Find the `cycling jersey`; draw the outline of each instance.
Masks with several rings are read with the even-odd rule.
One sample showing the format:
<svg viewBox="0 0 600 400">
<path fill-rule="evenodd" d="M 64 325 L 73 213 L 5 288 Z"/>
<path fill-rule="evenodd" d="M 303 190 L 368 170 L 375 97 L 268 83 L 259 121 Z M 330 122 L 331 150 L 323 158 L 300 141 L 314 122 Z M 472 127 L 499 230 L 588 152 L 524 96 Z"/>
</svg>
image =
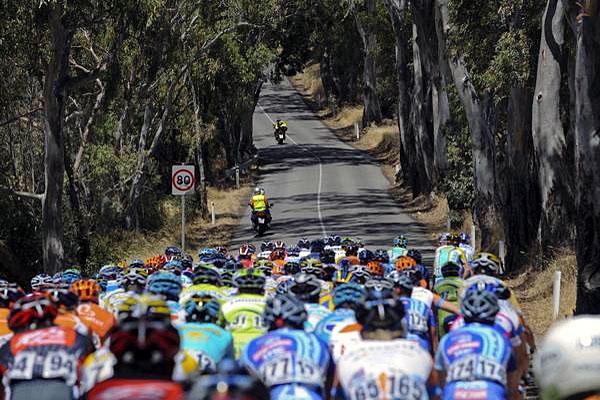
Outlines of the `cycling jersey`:
<svg viewBox="0 0 600 400">
<path fill-rule="evenodd" d="M 320 340 L 329 345 L 331 338 L 333 332 L 339 332 L 344 327 L 350 324 L 356 324 L 356 318 L 353 310 L 341 308 L 334 311 L 319 321 L 314 330 L 314 332 Z"/>
<path fill-rule="evenodd" d="M 79 379 L 79 366 L 85 357 L 93 351 L 93 345 L 88 337 L 80 334 L 72 329 L 56 326 L 52 326 L 16 334 L 0 348 L 0 371 L 3 375 L 3 383 L 8 390 L 13 383 L 25 380 L 62 380 L 69 386 L 74 387 Z"/>
<path fill-rule="evenodd" d="M 404 319 L 408 333 L 407 338 L 416 340 L 425 350 L 430 351 L 431 349 L 430 327 L 435 327 L 435 319 L 431 308 L 426 304 L 418 300 L 405 297 L 401 297 L 401 300 L 404 305 L 406 313 Z"/>
<path fill-rule="evenodd" d="M 184 399 L 184 393 L 180 384 L 170 381 L 150 380 L 110 379 L 99 383 L 92 388 L 86 395 L 86 400 L 131 400 L 135 399 L 154 400 L 180 400 Z"/>
<path fill-rule="evenodd" d="M 265 308 L 266 297 L 261 295 L 249 294 L 239 294 L 227 300 L 222 304 L 221 311 L 221 320 L 226 329 L 232 334 L 236 359 L 239 356 L 242 348 L 251 340 L 264 334 L 266 330 L 264 325 L 262 316 Z"/>
<path fill-rule="evenodd" d="M 470 244 L 461 243 L 460 245 L 459 243 L 459 248 L 462 249 L 465 255 L 467 262 L 469 263 L 472 261 L 474 253 L 475 252 L 472 246 L 468 245 Z"/>
<path fill-rule="evenodd" d="M 0 346 L 4 344 L 5 342 L 9 340 L 13 333 L 8 326 L 7 320 L 10 313 L 10 308 L 0 308 Z"/>
<path fill-rule="evenodd" d="M 435 285 L 434 290 L 444 301 L 457 305 L 459 302 L 459 293 L 462 287 L 463 279 L 458 277 L 449 277 L 441 280 Z M 440 309 L 437 314 L 438 334 L 441 339 L 449 330 L 449 326 L 456 317 L 455 315 Z"/>
<path fill-rule="evenodd" d="M 516 367 L 512 352 L 511 344 L 496 327 L 475 323 L 470 323 L 447 334 L 440 343 L 435 362 L 436 369 L 446 374 L 446 384 L 443 391 L 442 399 L 506 399 L 507 373 L 514 371 Z"/>
<path fill-rule="evenodd" d="M 390 263 L 394 263 L 400 256 L 406 256 L 408 252 L 409 251 L 405 248 L 397 246 L 394 246 L 390 251 L 389 249 L 388 254 L 390 262 Z"/>
<path fill-rule="evenodd" d="M 330 335 L 329 344 L 332 358 L 336 364 L 340 357 L 345 353 L 347 349 L 352 347 L 356 342 L 360 342 L 362 340 L 360 332 L 362 331 L 362 325 L 355 323 L 349 323 L 331 331 Z"/>
<path fill-rule="evenodd" d="M 428 399 L 428 383 L 432 370 L 432 360 L 430 355 L 415 342 L 404 339 L 399 339 L 390 341 L 368 340 L 363 340 L 353 343 L 339 359 L 337 365 L 337 372 L 340 384 L 347 398 L 351 400 L 408 399 Z"/>
<path fill-rule="evenodd" d="M 90 331 L 97 335 L 101 342 L 103 342 L 111 328 L 117 323 L 113 314 L 94 303 L 81 303 L 77 308 L 78 315 L 82 323 L 87 326 Z"/>
<path fill-rule="evenodd" d="M 332 312 L 326 307 L 320 304 L 314 303 L 305 303 L 305 309 L 307 313 L 307 319 L 304 324 L 304 330 L 307 332 L 313 332 L 320 321 Z"/>
<path fill-rule="evenodd" d="M 196 358 L 198 362 L 198 368 L 201 373 L 215 373 L 217 365 L 223 358 L 230 358 L 234 355 L 232 334 L 214 323 L 201 323 L 189 322 L 184 324 L 179 328 L 181 341 L 180 347 L 190 355 Z"/>
<path fill-rule="evenodd" d="M 467 259 L 464 252 L 461 248 L 450 245 L 446 245 L 437 248 L 435 253 L 434 262 L 434 270 L 433 275 L 436 283 L 443 278 L 441 271 L 442 266 L 450 262 L 455 263 L 462 267 L 461 276 L 464 277 L 470 272 L 468 265 Z"/>
<path fill-rule="evenodd" d="M 83 322 L 78 315 L 76 311 L 70 311 L 59 309 L 58 314 L 54 321 L 55 325 L 64 327 L 69 329 L 73 329 L 82 335 L 86 336 L 90 334 L 90 330 Z"/>
<path fill-rule="evenodd" d="M 273 331 L 251 341 L 242 353 L 241 359 L 242 363 L 261 379 L 270 390 L 272 399 L 280 399 L 291 398 L 305 400 L 322 399 L 330 362 L 330 357 L 326 345 L 313 334 L 298 330 L 284 328 Z M 289 397 L 290 392 L 294 397 Z"/>
</svg>

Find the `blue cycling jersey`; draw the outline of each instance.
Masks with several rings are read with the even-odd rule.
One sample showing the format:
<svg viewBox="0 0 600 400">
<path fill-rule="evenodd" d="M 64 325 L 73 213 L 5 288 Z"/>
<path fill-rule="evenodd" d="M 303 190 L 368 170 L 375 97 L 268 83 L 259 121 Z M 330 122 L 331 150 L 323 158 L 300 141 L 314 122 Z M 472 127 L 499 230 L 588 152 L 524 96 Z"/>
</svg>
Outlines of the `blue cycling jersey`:
<svg viewBox="0 0 600 400">
<path fill-rule="evenodd" d="M 307 319 L 304 324 L 304 330 L 308 332 L 313 332 L 320 321 L 327 316 L 331 314 L 330 310 L 321 304 L 317 303 L 306 303 L 305 307 L 307 314 Z"/>
<path fill-rule="evenodd" d="M 297 393 L 298 397 L 293 398 L 312 399 L 321 399 L 330 362 L 330 358 L 327 346 L 312 333 L 284 328 L 270 332 L 251 341 L 242 351 L 241 362 L 263 381 L 271 391 L 272 399 L 292 398 L 286 397 L 288 393 Z"/>
<path fill-rule="evenodd" d="M 316 326 L 314 332 L 320 340 L 327 344 L 329 344 L 331 338 L 331 334 L 338 329 L 340 329 L 348 325 L 356 323 L 356 318 L 353 310 L 341 308 L 335 310 L 330 314 L 323 318 Z"/>
<path fill-rule="evenodd" d="M 442 399 L 468 398 L 473 399 L 506 399 L 507 374 L 515 370 L 516 366 L 509 340 L 501 333 L 497 327 L 475 323 L 471 323 L 445 335 L 440 343 L 435 360 L 435 368 L 446 374 L 446 386 L 444 387 Z"/>
<path fill-rule="evenodd" d="M 426 303 L 412 298 L 402 297 L 401 299 L 404 305 L 406 313 L 404 319 L 407 329 L 409 339 L 416 339 L 428 352 L 431 348 L 430 337 L 430 328 L 435 326 L 435 317 L 430 307 Z"/>
<path fill-rule="evenodd" d="M 179 329 L 181 338 L 181 348 L 189 354 L 197 359 L 200 371 L 210 373 L 216 372 L 216 367 L 219 362 L 226 358 L 233 358 L 234 354 L 233 345 L 233 339 L 231 333 L 216 324 L 210 323 L 190 323 L 183 324 Z"/>
</svg>

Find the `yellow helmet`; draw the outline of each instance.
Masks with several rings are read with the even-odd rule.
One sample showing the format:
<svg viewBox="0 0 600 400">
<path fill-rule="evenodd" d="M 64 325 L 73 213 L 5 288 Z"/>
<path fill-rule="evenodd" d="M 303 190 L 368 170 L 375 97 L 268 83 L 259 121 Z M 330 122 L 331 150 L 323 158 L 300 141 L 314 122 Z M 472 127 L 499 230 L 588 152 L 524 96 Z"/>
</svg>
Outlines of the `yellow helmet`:
<svg viewBox="0 0 600 400">
<path fill-rule="evenodd" d="M 492 253 L 486 252 L 479 252 L 474 255 L 473 260 L 471 263 L 471 268 L 474 273 L 489 275 L 495 275 L 502 271 L 502 262 L 497 256 Z"/>
</svg>

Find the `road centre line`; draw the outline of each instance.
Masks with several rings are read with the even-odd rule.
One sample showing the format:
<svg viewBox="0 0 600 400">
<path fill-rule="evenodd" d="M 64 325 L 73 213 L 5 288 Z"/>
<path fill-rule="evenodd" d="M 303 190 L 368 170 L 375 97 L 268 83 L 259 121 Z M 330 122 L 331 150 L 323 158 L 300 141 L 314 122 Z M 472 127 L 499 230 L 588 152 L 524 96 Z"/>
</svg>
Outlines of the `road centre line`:
<svg viewBox="0 0 600 400">
<path fill-rule="evenodd" d="M 319 163 L 318 165 L 319 169 L 318 185 L 317 196 L 317 212 L 322 233 L 323 237 L 327 237 L 327 232 L 325 227 L 321 209 L 321 203 L 322 181 L 323 171 L 321 158 L 311 150 L 296 142 L 290 134 L 285 135 L 290 139 L 290 141 L 296 145 L 303 150 L 311 154 Z M 272 124 L 276 123 L 275 122 L 260 103 L 256 104 L 259 106 L 265 116 L 269 119 Z"/>
</svg>

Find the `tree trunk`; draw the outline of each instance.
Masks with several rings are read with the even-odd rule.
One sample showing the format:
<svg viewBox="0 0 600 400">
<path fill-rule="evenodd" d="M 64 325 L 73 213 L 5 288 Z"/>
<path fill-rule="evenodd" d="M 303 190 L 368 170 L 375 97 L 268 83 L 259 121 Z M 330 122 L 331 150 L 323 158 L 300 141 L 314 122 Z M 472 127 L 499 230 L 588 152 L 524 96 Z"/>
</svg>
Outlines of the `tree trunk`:
<svg viewBox="0 0 600 400">
<path fill-rule="evenodd" d="M 416 169 L 410 172 L 417 176 L 417 186 L 413 188 L 413 194 L 427 194 L 431 192 L 432 185 L 433 153 L 433 147 L 429 121 L 431 117 L 428 98 L 427 94 L 429 91 L 429 82 L 424 69 L 423 55 L 420 48 L 416 24 L 413 24 L 413 38 L 412 42 L 413 54 L 413 74 L 414 80 L 411 113 L 411 121 L 415 135 L 415 148 L 409 150 L 414 152 L 416 159 L 415 165 Z"/>
<path fill-rule="evenodd" d="M 578 276 L 576 314 L 600 314 L 600 173 L 600 102 L 600 0 L 588 0 L 583 8 L 578 25 L 577 35 L 575 81 L 576 99 L 575 123 L 576 167 L 577 180 L 576 219 L 577 238 L 576 248 L 578 267 Z"/>
<path fill-rule="evenodd" d="M 462 58 L 458 55 L 456 59 L 449 59 L 451 74 L 466 114 L 470 132 L 474 167 L 475 199 L 473 208 L 477 224 L 481 231 L 481 249 L 491 249 L 492 234 L 493 228 L 499 222 L 495 205 L 496 172 L 495 167 L 495 144 L 491 125 L 493 125 L 493 112 L 494 106 L 492 100 L 487 96 L 480 99 L 470 78 Z M 448 0 L 436 0 L 442 21 L 443 32 L 441 45 L 445 46 L 445 39 L 449 23 L 449 16 L 447 4 Z"/>
<path fill-rule="evenodd" d="M 410 75 L 408 69 L 407 45 L 410 41 L 402 23 L 406 11 L 407 3 L 403 0 L 386 0 L 385 4 L 389 14 L 395 38 L 395 53 L 396 75 L 398 87 L 398 123 L 400 139 L 400 164 L 403 178 L 405 183 L 409 185 L 413 190 L 413 196 L 416 196 L 415 189 L 417 185 L 418 178 L 413 171 L 416 171 L 414 153 L 415 143 L 413 127 L 410 120 L 411 110 L 411 101 L 409 88 L 410 82 Z"/>
<path fill-rule="evenodd" d="M 63 195 L 63 186 L 65 170 L 64 159 L 64 138 L 63 133 L 65 102 L 66 95 L 64 85 L 68 76 L 69 57 L 73 35 L 73 31 L 63 25 L 61 5 L 49 6 L 49 20 L 52 38 L 52 53 L 46 71 L 43 95 L 44 101 L 45 123 L 44 122 L 45 150 L 44 162 L 45 168 L 45 189 L 42 203 L 43 270 L 48 273 L 55 273 L 62 269 L 64 253 L 63 244 L 63 211 L 62 207 Z"/>
<path fill-rule="evenodd" d="M 194 112 L 194 131 L 196 138 L 195 155 L 194 159 L 197 167 L 198 167 L 199 185 L 196 195 L 200 205 L 200 216 L 205 219 L 208 218 L 208 208 L 206 178 L 204 166 L 204 157 L 203 144 L 200 120 L 200 108 L 194 83 L 189 74 L 188 76 L 188 82 L 192 97 Z"/>
<path fill-rule="evenodd" d="M 362 21 L 360 16 L 358 10 L 353 10 L 357 29 L 361 37 L 363 45 L 364 61 L 363 73 L 364 85 L 363 99 L 364 107 L 362 121 L 362 128 L 368 127 L 372 122 L 379 123 L 382 119 L 382 115 L 377 90 L 377 84 L 375 60 L 375 56 L 374 52 L 377 47 L 376 35 L 370 22 L 376 17 L 376 4 L 375 0 L 364 0 L 366 9 L 367 21 Z"/>
<path fill-rule="evenodd" d="M 503 205 L 502 210 L 508 251 L 506 260 L 507 272 L 515 271 L 519 269 L 527 258 L 522 256 L 530 254 L 536 238 L 540 212 L 540 201 L 537 170 L 534 156 L 533 143 L 531 132 L 531 113 L 530 92 L 522 87 L 512 87 L 510 93 L 507 116 L 508 120 L 508 134 L 506 147 L 507 161 L 507 167 L 504 172 Z"/>
<path fill-rule="evenodd" d="M 537 233 L 539 242 L 543 246 L 564 244 L 563 240 L 572 236 L 570 232 L 571 220 L 567 208 L 573 201 L 569 184 L 571 180 L 568 166 L 566 160 L 566 152 L 565 134 L 561 117 L 560 91 L 561 87 L 561 67 L 565 59 L 563 53 L 565 16 L 562 0 L 549 0 L 542 21 L 542 31 L 535 91 L 532 110 L 532 122 L 533 140 L 539 172 L 539 184 L 542 210 Z"/>
</svg>

